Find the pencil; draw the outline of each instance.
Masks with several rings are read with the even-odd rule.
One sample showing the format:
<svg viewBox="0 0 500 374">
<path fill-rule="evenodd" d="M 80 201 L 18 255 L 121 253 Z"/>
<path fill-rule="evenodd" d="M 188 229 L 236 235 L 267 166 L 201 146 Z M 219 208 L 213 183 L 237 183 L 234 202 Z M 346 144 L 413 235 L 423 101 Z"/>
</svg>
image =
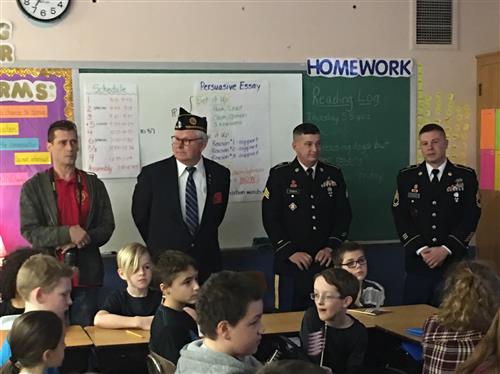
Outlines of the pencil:
<svg viewBox="0 0 500 374">
<path fill-rule="evenodd" d="M 129 334 L 140 338 L 144 338 L 144 336 L 137 333 L 129 330 L 125 330 L 125 332 Z"/>
</svg>

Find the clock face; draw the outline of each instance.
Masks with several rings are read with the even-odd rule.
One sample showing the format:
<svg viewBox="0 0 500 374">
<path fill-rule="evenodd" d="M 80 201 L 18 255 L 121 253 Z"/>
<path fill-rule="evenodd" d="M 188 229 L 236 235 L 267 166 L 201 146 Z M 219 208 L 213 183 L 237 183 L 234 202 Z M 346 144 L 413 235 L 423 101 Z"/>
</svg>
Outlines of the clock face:
<svg viewBox="0 0 500 374">
<path fill-rule="evenodd" d="M 36 20 L 46 22 L 53 21 L 61 17 L 68 9 L 70 4 L 70 0 L 17 0 L 18 4 L 23 11 L 25 13 L 30 17 Z"/>
</svg>

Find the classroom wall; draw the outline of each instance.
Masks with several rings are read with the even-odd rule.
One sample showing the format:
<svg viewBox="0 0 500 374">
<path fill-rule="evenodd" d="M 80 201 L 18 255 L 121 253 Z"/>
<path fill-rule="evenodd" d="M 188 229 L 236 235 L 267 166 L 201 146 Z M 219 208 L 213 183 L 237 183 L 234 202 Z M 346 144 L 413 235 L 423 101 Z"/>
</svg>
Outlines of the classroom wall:
<svg viewBox="0 0 500 374">
<path fill-rule="evenodd" d="M 102 0 L 74 1 L 68 15 L 55 25 L 37 25 L 22 14 L 14 1 L 0 0 L 1 18 L 9 20 L 15 25 L 11 43 L 15 45 L 17 61 L 111 61 L 210 62 L 283 62 L 303 63 L 307 57 L 329 56 L 344 57 L 368 56 L 389 57 L 412 57 L 424 67 L 424 89 L 426 93 L 453 93 L 457 102 L 475 108 L 475 55 L 500 50 L 500 2 L 496 0 L 459 0 L 458 16 L 458 50 L 440 49 L 410 50 L 411 0 L 311 1 L 166 1 L 157 2 L 141 1 L 120 1 Z M 475 149 L 468 147 L 465 159 L 466 164 L 475 165 Z M 475 144 L 475 131 L 471 131 L 471 144 Z M 475 129 L 475 115 L 470 125 Z"/>
<path fill-rule="evenodd" d="M 476 125 L 475 120 L 476 70 L 475 55 L 500 50 L 500 2 L 496 0 L 458 0 L 458 49 L 437 48 L 412 50 L 410 46 L 411 0 L 309 1 L 158 1 L 121 1 L 101 0 L 73 1 L 68 15 L 57 24 L 43 25 L 31 21 L 21 13 L 14 1 L 0 0 L 0 18 L 11 21 L 14 27 L 12 38 L 9 42 L 15 46 L 17 63 L 39 61 L 45 66 L 50 66 L 49 61 L 61 61 L 140 62 L 251 62 L 304 63 L 307 57 L 410 57 L 423 67 L 423 90 L 426 95 L 452 94 L 457 103 L 468 106 L 472 110 L 470 136 L 462 162 L 472 166 L 476 165 L 475 150 Z M 225 245 L 223 231 L 221 244 Z"/>
</svg>

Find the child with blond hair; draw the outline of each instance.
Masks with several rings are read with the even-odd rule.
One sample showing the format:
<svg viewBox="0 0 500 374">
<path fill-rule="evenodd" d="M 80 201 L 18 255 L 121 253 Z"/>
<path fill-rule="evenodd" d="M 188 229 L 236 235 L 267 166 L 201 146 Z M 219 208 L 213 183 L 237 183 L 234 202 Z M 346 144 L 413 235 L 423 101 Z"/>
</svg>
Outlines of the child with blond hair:
<svg viewBox="0 0 500 374">
<path fill-rule="evenodd" d="M 131 243 L 120 249 L 117 255 L 117 271 L 120 278 L 127 282 L 127 288 L 124 290 L 115 290 L 106 300 L 102 308 L 97 313 L 94 319 L 94 325 L 105 328 L 134 328 L 146 330 L 150 330 L 152 320 L 157 308 L 161 302 L 161 294 L 158 290 L 153 290 L 149 288 L 152 278 L 152 270 L 153 266 L 150 255 L 146 247 L 138 243 Z"/>
<path fill-rule="evenodd" d="M 19 270 L 16 279 L 16 289 L 25 302 L 25 313 L 33 311 L 50 311 L 56 314 L 62 321 L 66 321 L 66 313 L 69 307 L 72 303 L 71 298 L 71 281 L 73 274 L 71 267 L 60 262 L 51 256 L 41 254 L 37 254 L 25 261 Z M 11 359 L 11 349 L 8 338 L 3 342 L 0 352 L 0 365 L 2 365 Z M 3 325 L 0 329 L 9 329 L 12 327 Z M 51 369 L 53 373 L 57 373 L 57 369 Z"/>
</svg>

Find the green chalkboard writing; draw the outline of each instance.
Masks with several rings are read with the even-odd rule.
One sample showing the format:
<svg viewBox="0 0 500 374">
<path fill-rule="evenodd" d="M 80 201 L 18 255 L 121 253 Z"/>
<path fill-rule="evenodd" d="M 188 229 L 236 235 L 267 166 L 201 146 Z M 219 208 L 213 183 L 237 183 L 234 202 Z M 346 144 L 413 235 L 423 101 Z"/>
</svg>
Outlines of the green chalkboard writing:
<svg viewBox="0 0 500 374">
<path fill-rule="evenodd" d="M 304 75 L 303 84 L 303 113 L 304 121 L 316 123 L 322 132 L 322 158 L 342 169 L 347 183 L 353 214 L 349 238 L 353 240 L 386 240 L 397 239 L 390 208 L 395 188 L 395 181 L 398 170 L 409 164 L 410 122 L 410 78 L 386 78 L 372 77 L 338 78 L 309 77 Z"/>
</svg>

